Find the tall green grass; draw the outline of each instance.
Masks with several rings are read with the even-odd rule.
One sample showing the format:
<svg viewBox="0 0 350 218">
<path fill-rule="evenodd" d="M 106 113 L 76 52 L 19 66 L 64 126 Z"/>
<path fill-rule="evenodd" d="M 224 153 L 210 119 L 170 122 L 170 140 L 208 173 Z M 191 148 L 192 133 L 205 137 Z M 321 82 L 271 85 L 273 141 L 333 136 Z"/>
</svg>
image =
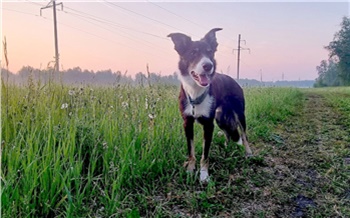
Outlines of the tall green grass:
<svg viewBox="0 0 350 218">
<path fill-rule="evenodd" d="M 159 189 L 172 190 L 172 183 L 184 188 L 197 182 L 189 178 L 182 166 L 186 158 L 187 149 L 182 128 L 182 121 L 178 108 L 178 87 L 156 85 L 148 87 L 135 87 L 119 85 L 112 87 L 96 87 L 83 85 L 72 87 L 52 84 L 48 85 L 38 84 L 29 81 L 26 87 L 2 85 L 1 125 L 2 155 L 1 183 L 2 217 L 44 217 L 48 216 L 67 217 L 123 216 L 156 215 L 162 214 L 161 205 L 150 204 L 150 196 L 156 196 Z M 254 150 L 254 141 L 260 138 L 269 138 L 271 130 L 274 126 L 296 112 L 301 100 L 301 93 L 298 89 L 282 88 L 254 88 L 245 90 L 246 98 L 246 111 L 249 137 Z M 201 131 L 197 131 L 196 141 L 198 160 L 201 153 Z"/>
</svg>

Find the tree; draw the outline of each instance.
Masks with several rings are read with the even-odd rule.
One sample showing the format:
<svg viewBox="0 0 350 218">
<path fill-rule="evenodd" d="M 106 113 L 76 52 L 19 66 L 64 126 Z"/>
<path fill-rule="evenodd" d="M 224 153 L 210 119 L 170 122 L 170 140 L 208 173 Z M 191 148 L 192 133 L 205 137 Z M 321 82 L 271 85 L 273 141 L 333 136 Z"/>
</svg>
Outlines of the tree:
<svg viewBox="0 0 350 218">
<path fill-rule="evenodd" d="M 339 74 L 338 65 L 334 59 L 329 59 L 328 61 L 324 60 L 321 61 L 320 65 L 316 67 L 316 69 L 318 72 L 319 77 L 316 79 L 316 83 L 314 85 L 315 87 L 334 86 L 339 86 L 343 84 L 341 78 L 340 80 Z"/>
<path fill-rule="evenodd" d="M 350 18 L 348 17 L 343 17 L 343 19 L 341 23 L 341 29 L 340 31 L 335 33 L 333 41 L 329 43 L 329 45 L 325 47 L 326 49 L 330 51 L 330 58 L 334 58 L 337 60 L 339 69 L 338 74 L 344 85 L 350 85 Z"/>
</svg>

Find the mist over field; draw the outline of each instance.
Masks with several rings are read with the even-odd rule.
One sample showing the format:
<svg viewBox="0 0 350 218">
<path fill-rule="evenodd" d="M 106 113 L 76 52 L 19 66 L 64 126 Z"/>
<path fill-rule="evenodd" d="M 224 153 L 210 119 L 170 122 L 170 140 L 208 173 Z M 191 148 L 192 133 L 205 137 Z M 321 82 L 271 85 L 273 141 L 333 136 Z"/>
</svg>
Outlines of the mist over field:
<svg viewBox="0 0 350 218">
<path fill-rule="evenodd" d="M 78 67 L 57 73 L 53 69 L 39 70 L 28 66 L 22 68 L 19 72 L 13 73 L 3 69 L 1 74 L 3 79 L 8 78 L 9 83 L 14 84 L 26 84 L 30 76 L 35 81 L 40 81 L 44 83 L 48 82 L 50 79 L 61 82 L 68 85 L 80 84 L 103 85 L 114 85 L 118 84 L 141 85 L 157 84 L 172 85 L 181 85 L 176 72 L 170 75 L 165 76 L 158 73 L 149 72 L 147 73 L 140 72 L 133 76 L 129 75 L 127 71 L 123 72 L 119 71 L 115 72 L 111 70 L 92 71 L 84 70 Z M 293 87 L 308 88 L 313 87 L 315 80 L 306 80 L 288 81 L 284 80 L 272 81 L 261 81 L 250 79 L 240 79 L 236 81 L 243 87 Z"/>
</svg>

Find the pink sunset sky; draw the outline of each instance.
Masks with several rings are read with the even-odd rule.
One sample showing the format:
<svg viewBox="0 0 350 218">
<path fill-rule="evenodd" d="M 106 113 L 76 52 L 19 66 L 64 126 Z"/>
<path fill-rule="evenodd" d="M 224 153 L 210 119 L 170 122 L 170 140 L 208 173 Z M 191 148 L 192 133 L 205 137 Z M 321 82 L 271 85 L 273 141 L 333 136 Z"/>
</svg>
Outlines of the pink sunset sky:
<svg viewBox="0 0 350 218">
<path fill-rule="evenodd" d="M 179 32 L 189 35 L 194 41 L 202 38 L 210 29 L 219 27 L 224 29 L 216 34 L 219 45 L 216 55 L 217 70 L 236 78 L 237 54 L 237 46 L 238 34 L 241 34 L 243 48 L 250 48 L 250 54 L 247 50 L 241 52 L 240 78 L 259 79 L 262 72 L 263 81 L 272 81 L 281 80 L 284 73 L 284 80 L 314 80 L 317 76 L 316 66 L 324 59 L 328 59 L 328 51 L 323 48 L 333 40 L 335 32 L 340 31 L 340 24 L 343 16 L 349 16 L 349 1 L 339 2 L 297 2 L 293 1 L 285 2 L 239 2 L 235 1 L 215 2 L 183 1 L 179 2 L 153 1 L 132 2 L 108 1 L 55 1 L 58 3 L 63 2 L 63 11 L 59 5 L 57 14 L 58 24 L 58 40 L 61 70 L 79 66 L 83 69 L 98 71 L 98 70 L 127 71 L 131 75 L 145 71 L 148 63 L 151 72 L 167 75 L 177 72 L 178 55 L 173 49 L 172 41 L 166 36 L 170 33 Z M 50 1 L 3 1 L 1 5 L 2 27 L 2 40 L 6 37 L 10 71 L 17 72 L 24 65 L 44 69 L 55 57 L 52 8 L 43 10 L 40 17 L 40 8 L 46 6 Z M 4 58 L 2 53 L 1 67 L 4 67 Z"/>
</svg>

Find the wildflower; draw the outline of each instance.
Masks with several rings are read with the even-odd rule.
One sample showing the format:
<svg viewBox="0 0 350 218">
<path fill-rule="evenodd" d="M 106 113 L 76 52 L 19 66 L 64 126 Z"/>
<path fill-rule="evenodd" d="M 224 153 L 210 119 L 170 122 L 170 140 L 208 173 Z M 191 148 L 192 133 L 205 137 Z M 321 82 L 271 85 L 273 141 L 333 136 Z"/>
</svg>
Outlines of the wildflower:
<svg viewBox="0 0 350 218">
<path fill-rule="evenodd" d="M 75 95 L 75 91 L 74 90 L 70 90 L 69 89 L 68 94 L 71 96 Z"/>
<path fill-rule="evenodd" d="M 129 105 L 128 104 L 127 102 L 122 102 L 122 107 L 125 109 L 127 109 Z"/>
<path fill-rule="evenodd" d="M 148 117 L 152 120 L 157 116 L 153 114 L 148 114 Z"/>
<path fill-rule="evenodd" d="M 145 109 L 148 109 L 148 99 L 146 97 L 145 102 Z"/>
<path fill-rule="evenodd" d="M 61 109 L 65 109 L 68 108 L 68 103 L 63 103 L 61 107 Z"/>
<path fill-rule="evenodd" d="M 108 147 L 107 142 L 103 142 L 102 147 L 103 145 L 103 149 L 107 149 Z"/>
</svg>

